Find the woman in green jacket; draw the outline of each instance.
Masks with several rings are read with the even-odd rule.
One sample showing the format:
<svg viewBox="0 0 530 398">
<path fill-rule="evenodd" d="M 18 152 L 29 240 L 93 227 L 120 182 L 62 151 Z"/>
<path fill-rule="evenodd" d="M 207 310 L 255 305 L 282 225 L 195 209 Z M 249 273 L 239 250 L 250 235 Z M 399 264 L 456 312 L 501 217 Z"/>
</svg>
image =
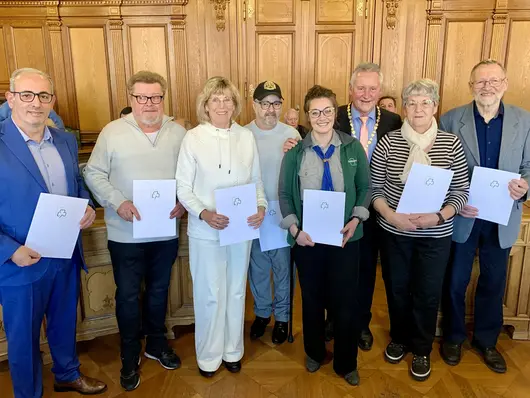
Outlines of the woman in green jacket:
<svg viewBox="0 0 530 398">
<path fill-rule="evenodd" d="M 306 367 L 309 372 L 316 372 L 328 356 L 325 347 L 325 307 L 329 306 L 335 317 L 334 371 L 344 377 L 349 384 L 356 385 L 360 382 L 357 367 L 357 347 L 358 332 L 356 322 L 359 246 L 359 240 L 362 236 L 362 222 L 369 217 L 370 189 L 369 168 L 366 154 L 360 142 L 355 138 L 333 129 L 338 106 L 334 92 L 321 86 L 314 86 L 306 94 L 304 108 L 311 126 L 311 132 L 295 147 L 285 154 L 280 174 L 279 189 L 280 206 L 283 218 L 281 226 L 289 231 L 288 240 L 293 248 L 293 255 L 298 271 L 302 294 L 304 347 L 306 354 Z M 302 200 L 305 189 L 345 192 L 346 196 L 342 247 L 314 243 L 301 225 L 303 204 Z"/>
</svg>

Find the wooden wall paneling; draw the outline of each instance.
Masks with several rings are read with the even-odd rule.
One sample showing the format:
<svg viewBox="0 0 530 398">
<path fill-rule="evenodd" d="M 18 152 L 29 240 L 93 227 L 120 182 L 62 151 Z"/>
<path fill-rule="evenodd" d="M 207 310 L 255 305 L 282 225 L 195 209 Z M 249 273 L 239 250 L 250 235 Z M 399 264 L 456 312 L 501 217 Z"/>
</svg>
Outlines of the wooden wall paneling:
<svg viewBox="0 0 530 398">
<path fill-rule="evenodd" d="M 113 72 L 109 74 L 110 80 L 111 91 L 113 98 L 113 105 L 111 119 L 116 119 L 119 117 L 121 110 L 128 105 L 128 95 L 126 85 L 127 80 L 126 75 L 125 57 L 124 53 L 123 26 L 124 24 L 122 19 L 112 19 L 108 21 L 107 33 L 110 37 L 108 48 L 109 54 L 109 69 Z"/>
<path fill-rule="evenodd" d="M 129 68 L 132 74 L 142 70 L 148 70 L 161 74 L 169 83 L 169 65 L 168 42 L 168 25 L 161 22 L 158 23 L 142 24 L 127 24 L 128 31 L 130 62 Z M 172 115 L 171 109 L 173 100 L 173 95 L 172 90 L 168 89 L 164 106 L 166 114 Z"/>
<path fill-rule="evenodd" d="M 507 276 L 507 280 L 503 302 L 503 310 L 504 316 L 516 316 L 518 311 L 519 288 L 520 288 L 523 265 L 525 258 L 525 246 L 514 246 L 511 251 L 509 261 Z"/>
<path fill-rule="evenodd" d="M 353 66 L 354 40 L 355 32 L 317 32 L 317 56 L 316 60 L 317 67 L 315 80 L 325 86 L 332 89 L 335 93 L 339 104 L 344 104 L 349 102 L 349 82 Z"/>
<path fill-rule="evenodd" d="M 54 82 L 54 84 L 56 99 L 55 109 L 62 119 L 65 125 L 69 127 L 73 125 L 73 115 L 68 97 L 68 91 L 65 83 L 66 79 L 66 73 L 64 55 L 64 46 L 62 36 L 62 22 L 57 19 L 47 21 L 47 30 L 48 42 L 50 47 L 51 57 L 51 66 L 50 74 Z"/>
<path fill-rule="evenodd" d="M 171 58 L 175 62 L 170 62 L 170 73 L 173 77 L 169 82 L 172 88 L 173 96 L 173 115 L 177 118 L 184 118 L 190 120 L 189 92 L 188 73 L 188 63 L 186 43 L 186 22 L 182 20 L 171 20 L 171 40 L 172 44 L 169 49 L 170 50 Z"/>
<path fill-rule="evenodd" d="M 441 60 L 443 56 L 444 26 L 445 25 L 444 16 L 441 10 L 431 10 L 428 15 L 427 20 L 427 39 L 426 50 L 424 54 L 424 67 L 423 76 L 439 82 L 441 75 L 442 64 Z"/>
<path fill-rule="evenodd" d="M 106 25 L 78 27 L 72 26 L 68 28 L 70 51 L 76 102 L 80 130 L 84 133 L 99 133 L 104 126 L 112 120 L 111 111 L 112 107 L 111 96 L 109 88 L 109 72 L 107 52 L 107 42 Z"/>
<path fill-rule="evenodd" d="M 43 21 L 35 21 L 35 24 L 28 24 L 20 25 L 14 22 L 11 26 L 16 69 L 26 67 L 35 68 L 47 72 L 49 71 L 45 48 Z"/>
<path fill-rule="evenodd" d="M 367 0 L 342 0 L 338 1 L 328 0 L 316 0 L 317 16 L 317 23 L 322 24 L 327 24 L 356 23 L 356 14 L 359 7 L 363 18 L 364 17 Z"/>
<path fill-rule="evenodd" d="M 471 97 L 468 85 L 470 72 L 474 65 L 486 56 L 488 46 L 487 41 L 491 34 L 488 22 L 491 14 L 483 14 L 471 15 L 466 14 L 447 14 L 445 21 L 445 38 L 442 61 L 443 67 L 442 75 L 439 81 L 441 101 L 439 111 L 441 115 L 451 109 L 469 102 Z"/>
<path fill-rule="evenodd" d="M 189 85 L 189 98 L 188 102 L 190 111 L 190 119 L 193 125 L 197 125 L 196 110 L 196 99 L 200 92 L 207 78 L 207 73 L 206 32 L 204 15 L 206 11 L 205 6 L 211 7 L 210 1 L 205 0 L 196 0 L 189 3 L 186 7 L 186 39 L 188 63 L 187 70 Z"/>
<path fill-rule="evenodd" d="M 4 92 L 9 89 L 9 84 L 10 72 L 7 60 L 5 41 L 4 29 L 2 25 L 0 25 L 0 96 L 4 96 Z"/>
<path fill-rule="evenodd" d="M 507 43 L 509 16 L 507 10 L 507 0 L 497 0 L 496 8 L 493 15 L 493 28 L 491 46 L 489 58 L 495 59 L 504 64 Z"/>
<path fill-rule="evenodd" d="M 510 19 L 507 50 L 505 61 L 505 65 L 507 69 L 507 74 L 509 85 L 508 90 L 505 95 L 505 101 L 512 104 L 522 107 L 530 111 L 530 104 L 528 100 L 530 93 L 530 11 L 522 12 L 510 12 Z"/>
<path fill-rule="evenodd" d="M 404 87 L 411 82 L 422 77 L 424 65 L 424 53 L 426 46 L 427 22 L 426 2 L 415 0 L 400 0 L 395 29 L 389 28 L 386 23 L 388 12 L 384 2 L 377 2 L 376 19 L 379 32 L 375 32 L 374 56 L 373 60 L 380 65 L 384 76 L 383 89 L 383 95 L 391 95 L 397 98 L 399 110 L 401 106 L 401 92 Z"/>
<path fill-rule="evenodd" d="M 280 85 L 284 99 L 284 111 L 289 108 L 300 104 L 299 82 L 301 60 L 294 55 L 301 53 L 300 46 L 300 39 L 303 34 L 301 25 L 296 23 L 300 14 L 300 1 L 288 0 L 276 0 L 271 2 L 264 0 L 247 0 L 247 16 L 245 33 L 246 37 L 246 82 L 245 86 L 246 118 L 243 122 L 247 123 L 255 117 L 252 106 L 254 89 L 261 82 L 265 80 L 271 80 Z"/>
</svg>

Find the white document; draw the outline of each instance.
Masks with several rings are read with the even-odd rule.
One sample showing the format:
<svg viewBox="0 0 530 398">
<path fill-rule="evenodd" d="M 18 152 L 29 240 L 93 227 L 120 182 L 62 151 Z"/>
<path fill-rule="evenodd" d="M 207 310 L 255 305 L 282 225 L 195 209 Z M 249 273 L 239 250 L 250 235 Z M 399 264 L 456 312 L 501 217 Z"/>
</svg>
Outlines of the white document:
<svg viewBox="0 0 530 398">
<path fill-rule="evenodd" d="M 73 253 L 80 231 L 80 222 L 84 215 L 88 204 L 88 200 L 66 196 L 41 193 L 36 207 L 26 240 L 25 245 L 39 253 L 42 257 L 68 259 L 72 258 Z"/>
<path fill-rule="evenodd" d="M 477 166 L 474 168 L 470 187 L 470 191 L 468 204 L 478 209 L 478 218 L 503 225 L 507 225 L 509 220 L 514 201 L 509 195 L 508 185 L 511 180 L 520 178 L 520 174 Z"/>
<path fill-rule="evenodd" d="M 170 214 L 176 203 L 176 180 L 133 180 L 133 202 L 140 215 L 140 222 L 133 216 L 133 237 L 136 239 L 148 238 L 171 237 L 176 236 L 176 218 L 170 220 Z"/>
<path fill-rule="evenodd" d="M 254 239 L 259 238 L 259 230 L 249 226 L 247 218 L 257 213 L 257 205 L 256 184 L 247 184 L 228 188 L 215 190 L 216 212 L 229 218 L 229 225 L 223 230 L 219 231 L 220 246 L 225 246 Z"/>
<path fill-rule="evenodd" d="M 398 213 L 410 214 L 419 213 L 432 213 L 439 212 L 442 206 L 449 188 L 454 172 L 446 169 L 414 163 L 409 174 L 396 211 Z"/>
<path fill-rule="evenodd" d="M 279 205 L 279 201 L 268 201 L 268 208 L 263 222 L 259 230 L 260 234 L 259 240 L 260 242 L 261 251 L 264 252 L 290 246 L 287 242 L 287 230 L 281 228 L 280 225 L 282 218 Z"/>
<path fill-rule="evenodd" d="M 319 243 L 337 246 L 342 246 L 343 235 L 339 232 L 344 228 L 345 204 L 345 192 L 339 192 L 305 189 L 303 201 L 303 231 L 309 235 L 314 243 Z"/>
</svg>

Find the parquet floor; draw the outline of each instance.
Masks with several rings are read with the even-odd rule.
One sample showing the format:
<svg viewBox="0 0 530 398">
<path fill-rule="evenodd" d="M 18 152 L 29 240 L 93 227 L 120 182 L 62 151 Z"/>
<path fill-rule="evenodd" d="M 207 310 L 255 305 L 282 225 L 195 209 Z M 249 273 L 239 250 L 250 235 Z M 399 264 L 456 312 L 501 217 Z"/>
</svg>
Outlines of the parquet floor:
<svg viewBox="0 0 530 398">
<path fill-rule="evenodd" d="M 372 330 L 375 336 L 374 348 L 369 352 L 359 352 L 360 387 L 352 387 L 335 375 L 330 364 L 313 374 L 309 374 L 304 367 L 303 342 L 301 332 L 301 305 L 298 288 L 295 305 L 295 343 L 276 346 L 270 342 L 272 327 L 260 341 L 252 342 L 247 338 L 245 345 L 246 350 L 241 373 L 234 375 L 222 369 L 211 381 L 199 376 L 195 360 L 193 327 L 179 328 L 179 337 L 171 343 L 183 361 L 182 369 L 174 371 L 166 371 L 153 361 L 142 358 L 140 387 L 132 393 L 126 393 L 119 387 L 119 339 L 117 335 L 102 337 L 92 341 L 79 343 L 78 348 L 83 372 L 94 377 L 99 377 L 108 383 L 109 389 L 103 396 L 107 397 L 130 398 L 154 397 L 169 398 L 364 398 L 376 397 L 380 398 L 417 397 L 446 398 L 453 397 L 466 398 L 481 397 L 485 398 L 506 397 L 530 398 L 530 342 L 512 341 L 506 333 L 502 334 L 499 345 L 506 358 L 509 369 L 505 375 L 497 375 L 487 369 L 478 356 L 467 347 L 461 364 L 456 367 L 447 366 L 439 357 L 437 341 L 431 356 L 432 366 L 432 377 L 424 383 L 414 382 L 408 374 L 408 366 L 411 360 L 410 354 L 400 365 L 387 364 L 383 358 L 383 351 L 388 341 L 388 317 L 383 286 L 379 276 L 374 300 Z M 7 363 L 1 363 L 0 368 L 0 398 L 13 398 Z M 49 365 L 44 369 L 45 397 L 80 397 L 76 394 L 59 394 L 52 392 L 53 378 Z M 253 318 L 251 293 L 247 297 L 246 323 L 247 331 Z"/>
</svg>

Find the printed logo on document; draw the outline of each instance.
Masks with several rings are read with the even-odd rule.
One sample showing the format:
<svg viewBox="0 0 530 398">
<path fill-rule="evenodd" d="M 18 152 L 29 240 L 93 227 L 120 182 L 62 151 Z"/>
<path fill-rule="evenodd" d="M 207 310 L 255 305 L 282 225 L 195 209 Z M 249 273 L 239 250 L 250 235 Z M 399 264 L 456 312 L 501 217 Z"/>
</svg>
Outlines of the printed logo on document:
<svg viewBox="0 0 530 398">
<path fill-rule="evenodd" d="M 237 198 L 234 198 L 233 203 L 234 206 L 238 206 L 242 204 L 242 202 L 240 198 L 239 197 L 235 197 Z"/>
<path fill-rule="evenodd" d="M 61 208 L 57 213 L 57 217 L 60 218 L 62 218 L 67 217 L 67 213 L 65 209 L 63 208 Z"/>
<path fill-rule="evenodd" d="M 161 195 L 160 195 L 159 191 L 155 190 L 152 194 L 151 196 L 155 201 L 158 197 L 159 199 Z"/>
</svg>

